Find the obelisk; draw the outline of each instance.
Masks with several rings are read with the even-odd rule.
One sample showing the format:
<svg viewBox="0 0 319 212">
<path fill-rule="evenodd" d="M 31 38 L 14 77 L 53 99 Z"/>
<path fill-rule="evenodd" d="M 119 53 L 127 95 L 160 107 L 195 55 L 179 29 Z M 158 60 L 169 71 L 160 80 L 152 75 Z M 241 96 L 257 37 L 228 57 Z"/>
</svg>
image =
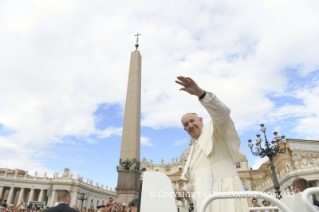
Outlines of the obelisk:
<svg viewBox="0 0 319 212">
<path fill-rule="evenodd" d="M 141 56 L 138 50 L 139 43 L 138 42 L 138 36 L 141 35 L 137 33 L 137 38 L 135 48 L 136 46 L 136 50 L 131 53 L 131 58 L 129 72 L 126 100 L 124 118 L 121 147 L 120 159 L 119 166 L 117 166 L 118 175 L 117 192 L 118 196 L 117 198 L 118 202 L 128 203 L 132 200 L 138 197 L 139 190 L 140 174 L 140 129 L 141 107 Z"/>
</svg>

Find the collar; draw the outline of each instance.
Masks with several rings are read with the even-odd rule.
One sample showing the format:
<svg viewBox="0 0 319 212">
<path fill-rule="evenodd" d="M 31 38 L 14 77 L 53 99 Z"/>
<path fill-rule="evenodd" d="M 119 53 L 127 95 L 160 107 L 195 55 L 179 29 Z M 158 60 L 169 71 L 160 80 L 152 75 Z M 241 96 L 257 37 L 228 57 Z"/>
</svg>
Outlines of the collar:
<svg viewBox="0 0 319 212">
<path fill-rule="evenodd" d="M 191 146 L 196 143 L 198 139 L 195 139 L 191 138 L 189 146 Z"/>
</svg>

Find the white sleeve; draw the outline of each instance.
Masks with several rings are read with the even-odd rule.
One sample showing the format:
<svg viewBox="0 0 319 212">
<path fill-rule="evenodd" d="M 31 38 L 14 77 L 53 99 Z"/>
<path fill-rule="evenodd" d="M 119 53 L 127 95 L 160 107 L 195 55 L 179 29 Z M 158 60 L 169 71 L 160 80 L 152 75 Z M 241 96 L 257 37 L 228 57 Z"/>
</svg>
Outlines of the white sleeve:
<svg viewBox="0 0 319 212">
<path fill-rule="evenodd" d="M 222 102 L 217 98 L 217 96 L 212 93 L 208 92 L 207 92 L 205 96 L 200 102 L 205 108 L 216 125 L 217 124 L 222 123 L 228 120 L 229 120 L 230 109 Z M 206 99 L 205 100 L 205 101 L 202 100 Z"/>
<path fill-rule="evenodd" d="M 188 184 L 181 189 L 184 190 L 188 192 L 193 192 L 193 187 L 190 183 Z"/>
<path fill-rule="evenodd" d="M 212 99 L 214 94 L 210 93 L 205 92 L 207 93 L 206 94 L 203 99 L 199 100 L 202 102 L 208 102 Z"/>
</svg>

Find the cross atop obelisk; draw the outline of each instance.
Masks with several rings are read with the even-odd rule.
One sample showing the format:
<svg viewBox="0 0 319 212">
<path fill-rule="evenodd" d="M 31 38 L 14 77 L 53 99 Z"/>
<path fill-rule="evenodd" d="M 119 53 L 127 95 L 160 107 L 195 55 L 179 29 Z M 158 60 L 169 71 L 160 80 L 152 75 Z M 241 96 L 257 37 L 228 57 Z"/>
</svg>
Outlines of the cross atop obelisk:
<svg viewBox="0 0 319 212">
<path fill-rule="evenodd" d="M 136 45 L 135 43 L 136 50 L 138 50 L 139 44 L 138 36 L 142 34 L 137 33 L 136 35 L 133 35 L 137 37 L 136 40 Z"/>
<path fill-rule="evenodd" d="M 119 161 L 119 166 L 117 166 L 118 176 L 117 188 L 116 188 L 118 196 L 117 199 L 118 202 L 129 202 L 138 196 L 139 190 L 140 174 L 140 130 L 141 108 L 141 56 L 139 51 L 137 50 L 139 45 L 138 40 L 139 32 L 134 36 L 137 36 L 136 43 L 136 50 L 131 53 L 131 59 L 130 64 L 126 98 L 124 118 L 122 136 L 121 149 Z"/>
</svg>

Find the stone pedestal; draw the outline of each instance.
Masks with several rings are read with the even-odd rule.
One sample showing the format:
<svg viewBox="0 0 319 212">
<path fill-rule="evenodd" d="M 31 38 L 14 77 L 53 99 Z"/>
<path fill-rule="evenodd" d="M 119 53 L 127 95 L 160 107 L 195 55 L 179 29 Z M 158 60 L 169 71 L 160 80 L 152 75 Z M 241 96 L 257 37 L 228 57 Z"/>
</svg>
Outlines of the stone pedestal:
<svg viewBox="0 0 319 212">
<path fill-rule="evenodd" d="M 117 201 L 119 202 L 128 203 L 134 199 L 138 197 L 139 191 L 140 175 L 141 174 L 134 171 L 119 171 L 118 178 L 118 182 L 116 190 L 117 190 Z"/>
</svg>

